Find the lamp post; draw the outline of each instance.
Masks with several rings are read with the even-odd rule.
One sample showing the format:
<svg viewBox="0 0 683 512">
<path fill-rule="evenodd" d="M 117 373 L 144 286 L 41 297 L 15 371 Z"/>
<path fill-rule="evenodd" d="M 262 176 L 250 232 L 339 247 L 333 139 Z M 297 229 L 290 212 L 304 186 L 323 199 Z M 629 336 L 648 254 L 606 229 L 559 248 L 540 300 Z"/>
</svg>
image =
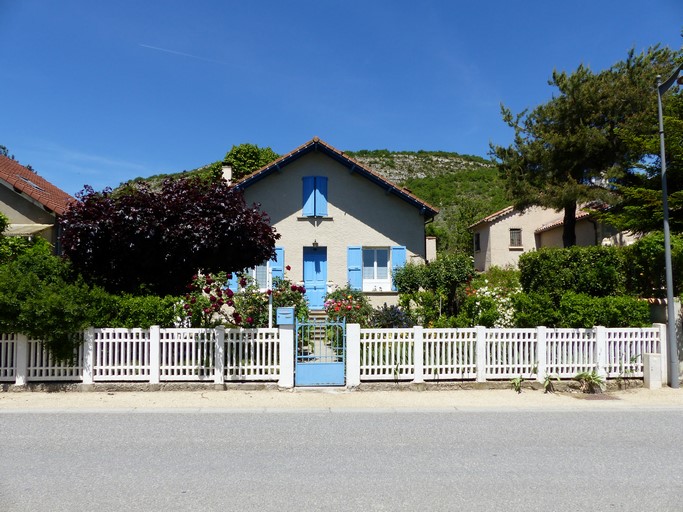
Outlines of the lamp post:
<svg viewBox="0 0 683 512">
<path fill-rule="evenodd" d="M 667 329 L 668 351 L 668 385 L 672 388 L 679 389 L 679 362 L 677 346 L 676 323 L 673 294 L 673 277 L 671 255 L 667 183 L 663 117 L 662 104 L 662 95 L 672 87 L 674 83 L 682 81 L 678 77 L 683 67 L 682 63 L 665 82 L 661 83 L 661 75 L 657 75 L 658 109 L 661 161 L 662 190 L 663 200 L 664 228 L 665 262 L 667 301 Z"/>
</svg>

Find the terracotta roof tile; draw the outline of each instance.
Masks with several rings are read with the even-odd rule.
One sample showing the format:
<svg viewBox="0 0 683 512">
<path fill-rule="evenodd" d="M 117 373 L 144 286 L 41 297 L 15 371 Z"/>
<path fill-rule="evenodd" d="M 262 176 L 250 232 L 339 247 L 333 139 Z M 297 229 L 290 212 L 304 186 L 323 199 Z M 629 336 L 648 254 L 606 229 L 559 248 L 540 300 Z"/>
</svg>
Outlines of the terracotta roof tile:
<svg viewBox="0 0 683 512">
<path fill-rule="evenodd" d="M 4 181 L 11 187 L 36 201 L 48 210 L 52 211 L 61 216 L 66 210 L 69 204 L 74 198 L 35 173 L 13 160 L 4 156 L 0 155 L 0 181 Z"/>
</svg>

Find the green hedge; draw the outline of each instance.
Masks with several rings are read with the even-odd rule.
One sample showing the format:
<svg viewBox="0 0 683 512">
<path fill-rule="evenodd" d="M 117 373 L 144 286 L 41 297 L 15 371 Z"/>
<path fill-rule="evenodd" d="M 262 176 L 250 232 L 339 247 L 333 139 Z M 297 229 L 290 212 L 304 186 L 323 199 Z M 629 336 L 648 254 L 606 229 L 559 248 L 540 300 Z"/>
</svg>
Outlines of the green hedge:
<svg viewBox="0 0 683 512">
<path fill-rule="evenodd" d="M 546 248 L 521 255 L 519 262 L 521 287 L 524 291 L 547 294 L 557 297 L 566 292 L 571 291 L 597 297 L 603 297 L 613 295 L 622 295 L 626 293 L 626 280 L 624 272 L 624 252 L 616 247 L 590 246 L 592 247 L 573 247 L 564 249 Z"/>
<path fill-rule="evenodd" d="M 650 313 L 647 301 L 630 296 L 593 297 L 568 291 L 559 298 L 549 294 L 529 293 L 523 293 L 515 296 L 515 326 L 520 327 L 535 327 L 541 325 L 549 327 L 580 328 L 588 328 L 598 325 L 609 327 L 640 327 L 650 325 Z"/>
</svg>

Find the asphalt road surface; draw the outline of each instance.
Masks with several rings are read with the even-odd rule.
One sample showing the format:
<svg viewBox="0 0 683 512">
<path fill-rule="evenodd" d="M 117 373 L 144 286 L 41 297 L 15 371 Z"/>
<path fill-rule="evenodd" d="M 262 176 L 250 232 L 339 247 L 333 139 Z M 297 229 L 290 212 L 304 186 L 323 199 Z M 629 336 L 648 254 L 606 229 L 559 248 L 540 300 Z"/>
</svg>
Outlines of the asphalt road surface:
<svg viewBox="0 0 683 512">
<path fill-rule="evenodd" d="M 440 511 L 472 510 L 483 511 L 683 511 L 683 409 L 673 407 L 632 410 L 547 411 L 537 410 L 490 411 L 385 410 L 159 411 L 52 411 L 0 412 L 0 510 L 5 511 L 279 511 L 392 511 L 403 510 Z"/>
</svg>

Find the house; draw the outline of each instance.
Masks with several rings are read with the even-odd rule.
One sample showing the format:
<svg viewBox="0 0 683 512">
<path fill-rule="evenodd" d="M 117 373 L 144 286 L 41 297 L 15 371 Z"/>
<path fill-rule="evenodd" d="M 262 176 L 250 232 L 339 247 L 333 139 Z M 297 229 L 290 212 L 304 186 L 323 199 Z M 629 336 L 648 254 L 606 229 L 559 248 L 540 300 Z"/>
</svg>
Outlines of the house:
<svg viewBox="0 0 683 512">
<path fill-rule="evenodd" d="M 46 238 L 58 250 L 58 229 L 57 220 L 66 210 L 69 204 L 74 198 L 17 162 L 0 154 L 0 212 L 9 219 L 9 225 L 3 234 L 9 236 L 40 236 Z"/>
<path fill-rule="evenodd" d="M 271 223 L 281 236 L 276 248 L 276 259 L 254 269 L 254 276 L 263 287 L 267 275 L 282 276 L 287 267 L 292 268 L 286 275 L 293 281 L 303 284 L 311 310 L 322 310 L 326 293 L 347 284 L 366 293 L 373 305 L 396 304 L 398 295 L 392 282 L 393 273 L 407 262 L 423 262 L 435 257 L 435 239 L 425 237 L 425 225 L 438 213 L 437 209 L 316 137 L 273 162 L 236 182 L 235 186 L 243 191 L 247 204 L 260 203 L 261 209 L 269 215 Z"/>
<path fill-rule="evenodd" d="M 522 211 L 510 206 L 484 218 L 469 226 L 473 234 L 475 270 L 486 271 L 492 266 L 505 267 L 517 267 L 520 255 L 526 252 L 544 247 L 563 247 L 563 216 L 554 210 L 535 206 Z M 634 241 L 633 236 L 617 231 L 613 228 L 595 220 L 589 211 L 578 210 L 576 217 L 576 246 L 603 245 L 626 245 Z"/>
</svg>

